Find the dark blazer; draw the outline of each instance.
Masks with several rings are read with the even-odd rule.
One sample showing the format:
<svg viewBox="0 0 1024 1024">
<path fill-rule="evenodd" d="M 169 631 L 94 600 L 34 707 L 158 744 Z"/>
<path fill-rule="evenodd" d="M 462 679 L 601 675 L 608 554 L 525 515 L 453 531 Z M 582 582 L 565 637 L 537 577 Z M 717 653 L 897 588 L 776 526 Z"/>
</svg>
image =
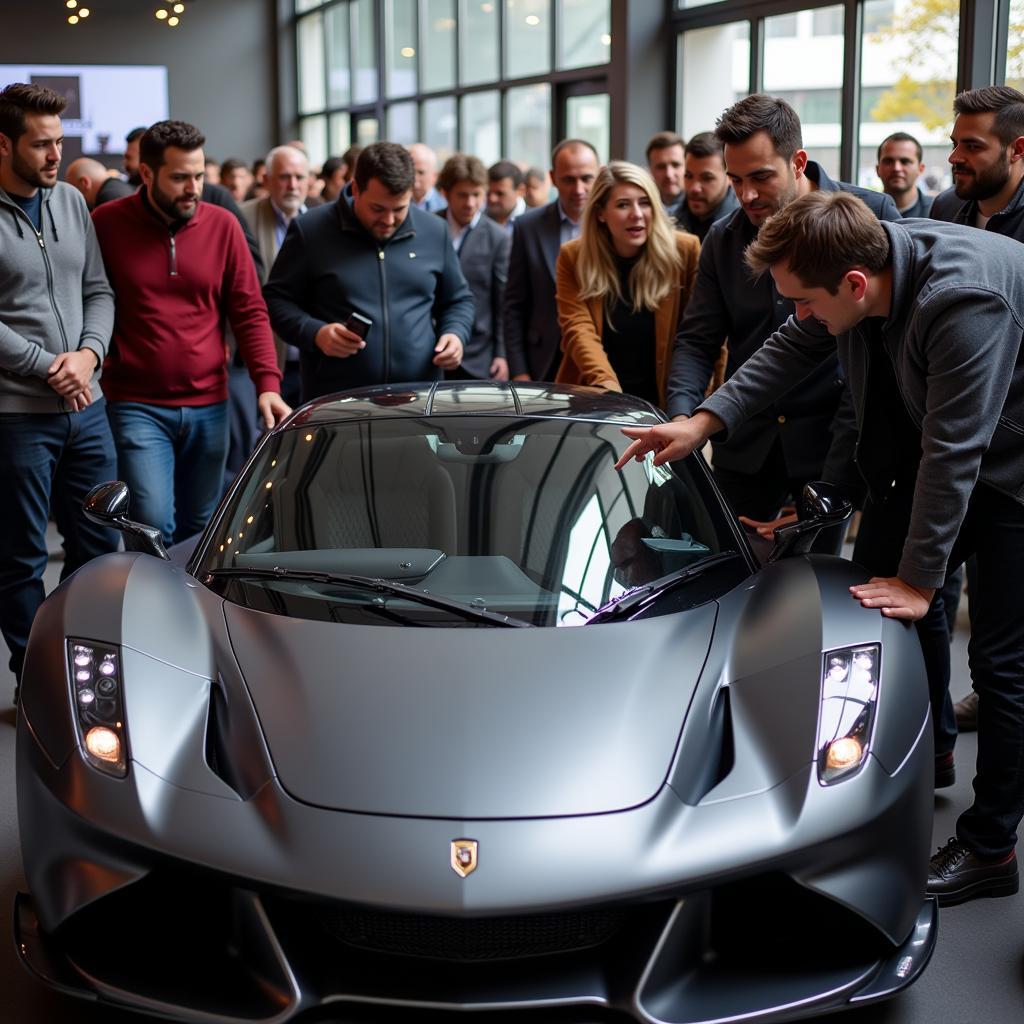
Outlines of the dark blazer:
<svg viewBox="0 0 1024 1024">
<path fill-rule="evenodd" d="M 723 342 L 728 339 L 727 379 L 760 348 L 766 339 L 795 313 L 794 304 L 777 293 L 770 273 L 752 281 L 743 261 L 743 252 L 758 233 L 741 207 L 713 225 L 702 246 L 694 295 L 685 310 L 675 346 L 667 390 L 668 415 L 691 414 L 703 399 Z M 727 442 L 714 441 L 714 465 L 736 472 L 753 474 L 762 467 L 777 438 L 781 443 L 788 477 L 809 479 L 819 475 L 830 446 L 835 418 L 845 391 L 843 371 L 834 356 L 815 367 L 809 376 L 730 433 Z M 851 192 L 863 200 L 880 220 L 900 220 L 894 201 L 887 195 L 832 180 L 818 164 L 808 161 L 807 175 L 822 190 Z M 852 410 L 845 408 L 847 435 L 852 442 Z"/>
<path fill-rule="evenodd" d="M 510 233 L 483 214 L 475 226 L 471 227 L 464 236 L 459 252 L 459 261 L 475 302 L 475 315 L 471 336 L 465 348 L 460 368 L 473 377 L 485 380 L 490 378 L 490 369 L 493 359 L 506 357 L 503 316 L 511 241 Z M 445 220 L 447 225 L 447 210 L 440 210 L 436 215 Z"/>
<path fill-rule="evenodd" d="M 513 233 L 505 300 L 504 333 L 510 375 L 528 374 L 534 380 L 553 380 L 561 354 L 555 290 L 555 269 L 560 243 L 560 221 L 558 203 L 554 201 L 548 205 L 528 211 L 513 222 Z"/>
</svg>

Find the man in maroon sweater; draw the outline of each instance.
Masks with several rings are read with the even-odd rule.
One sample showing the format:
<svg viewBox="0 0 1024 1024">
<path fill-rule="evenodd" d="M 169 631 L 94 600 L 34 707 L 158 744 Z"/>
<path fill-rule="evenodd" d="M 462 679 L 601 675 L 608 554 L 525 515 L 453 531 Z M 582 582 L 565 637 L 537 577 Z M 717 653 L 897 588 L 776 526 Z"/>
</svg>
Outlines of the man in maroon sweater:
<svg viewBox="0 0 1024 1024">
<path fill-rule="evenodd" d="M 205 525 L 219 498 L 228 441 L 226 346 L 222 326 L 226 316 L 256 389 L 261 418 L 268 429 L 291 412 L 280 396 L 280 378 L 272 334 L 255 269 L 239 224 L 229 212 L 200 201 L 204 170 L 203 136 L 193 126 L 177 120 L 154 124 L 140 140 L 142 187 L 137 194 L 100 206 L 94 213 L 94 224 L 116 303 L 114 333 L 103 376 L 120 475 L 130 487 L 132 517 L 160 528 L 168 544 L 198 533 Z"/>
</svg>

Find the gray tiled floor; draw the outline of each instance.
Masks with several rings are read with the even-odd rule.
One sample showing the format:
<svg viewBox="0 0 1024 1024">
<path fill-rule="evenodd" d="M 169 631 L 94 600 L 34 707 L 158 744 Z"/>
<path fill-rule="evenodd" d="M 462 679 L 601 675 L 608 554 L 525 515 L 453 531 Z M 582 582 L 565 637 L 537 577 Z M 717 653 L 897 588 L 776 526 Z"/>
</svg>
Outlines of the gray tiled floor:
<svg viewBox="0 0 1024 1024">
<path fill-rule="evenodd" d="M 974 902 L 942 912 L 936 954 L 924 977 L 901 997 L 882 1005 L 826 1019 L 847 1024 L 1020 1024 L 1024 1019 L 1024 894 L 1010 898 Z M 0 641 L 0 892 L 0 955 L 0 1024 L 136 1024 L 151 1018 L 97 1008 L 51 994 L 19 968 L 11 939 L 10 913 L 15 890 L 24 886 L 18 843 L 14 775 L 14 713 L 9 704 L 13 683 L 6 669 L 7 653 Z M 977 749 L 974 734 L 961 737 L 957 753 L 959 779 L 956 786 L 936 796 L 934 837 L 936 846 L 953 833 L 956 814 L 970 802 L 970 767 Z M 959 698 L 968 688 L 963 611 L 953 650 L 954 692 Z M 51 585 L 56 581 L 59 565 L 51 564 L 47 579 Z"/>
</svg>

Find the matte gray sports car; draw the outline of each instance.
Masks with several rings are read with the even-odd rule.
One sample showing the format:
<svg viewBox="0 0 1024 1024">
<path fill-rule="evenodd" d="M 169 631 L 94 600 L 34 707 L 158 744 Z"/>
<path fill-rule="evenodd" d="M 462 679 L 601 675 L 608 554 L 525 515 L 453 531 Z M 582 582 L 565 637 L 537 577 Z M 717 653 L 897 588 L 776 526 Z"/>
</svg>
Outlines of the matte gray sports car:
<svg viewBox="0 0 1024 1024">
<path fill-rule="evenodd" d="M 804 554 L 817 529 L 849 514 L 825 488 L 807 490 L 803 521 L 781 532 L 773 561 L 761 569 L 698 457 L 669 468 L 634 462 L 616 473 L 622 424 L 655 424 L 660 415 L 641 401 L 584 389 L 475 383 L 359 391 L 308 404 L 263 440 L 183 568 L 164 558 L 156 533 L 128 520 L 124 485 L 104 485 L 89 498 L 89 515 L 120 525 L 131 550 L 90 562 L 47 599 L 32 629 L 18 723 L 18 805 L 28 893 L 18 898 L 14 922 L 22 961 L 45 981 L 68 992 L 177 1019 L 226 1022 L 443 1018 L 458 1010 L 549 1020 L 674 1022 L 780 1021 L 883 998 L 910 984 L 927 964 L 935 939 L 935 906 L 923 896 L 932 817 L 934 764 L 923 665 L 913 629 L 861 607 L 846 590 L 865 575 L 848 561 Z"/>
</svg>

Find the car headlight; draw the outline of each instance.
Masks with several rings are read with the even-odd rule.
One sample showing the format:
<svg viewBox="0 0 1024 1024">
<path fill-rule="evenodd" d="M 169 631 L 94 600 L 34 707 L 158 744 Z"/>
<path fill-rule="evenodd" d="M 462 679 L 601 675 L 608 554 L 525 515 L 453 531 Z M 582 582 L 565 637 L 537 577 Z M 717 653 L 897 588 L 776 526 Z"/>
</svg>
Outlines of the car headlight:
<svg viewBox="0 0 1024 1024">
<path fill-rule="evenodd" d="M 818 775 L 820 783 L 827 785 L 849 777 L 860 769 L 868 755 L 877 703 L 880 659 L 880 644 L 871 644 L 838 649 L 824 653 L 817 746 Z"/>
<path fill-rule="evenodd" d="M 91 641 L 68 639 L 67 649 L 72 701 L 80 747 L 87 762 L 98 770 L 121 778 L 127 774 L 126 731 L 123 707 L 123 685 L 120 650 L 116 646 L 99 644 Z"/>
</svg>

